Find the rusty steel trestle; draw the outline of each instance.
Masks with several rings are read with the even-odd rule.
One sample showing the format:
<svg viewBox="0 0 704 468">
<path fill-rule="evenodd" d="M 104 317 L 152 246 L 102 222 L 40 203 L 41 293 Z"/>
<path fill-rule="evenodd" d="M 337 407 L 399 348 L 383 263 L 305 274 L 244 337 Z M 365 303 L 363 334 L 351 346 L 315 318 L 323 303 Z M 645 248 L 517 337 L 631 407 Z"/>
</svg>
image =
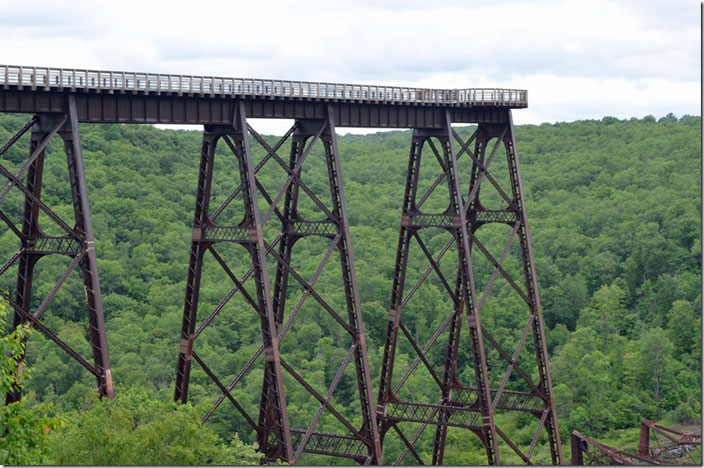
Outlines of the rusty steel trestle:
<svg viewBox="0 0 704 468">
<path fill-rule="evenodd" d="M 688 464 L 695 465 L 701 462 L 692 457 L 692 452 L 697 452 L 701 459 L 701 433 L 683 432 L 660 425 L 651 420 L 642 420 L 637 454 L 609 446 L 589 438 L 576 431 L 571 433 L 571 463 L 576 466 L 581 465 L 659 465 Z M 654 440 L 655 444 L 651 445 L 651 435 Z M 678 461 L 686 457 L 685 462 Z"/>
<path fill-rule="evenodd" d="M 590 465 L 663 465 L 657 459 L 632 453 L 608 446 L 585 436 L 575 430 L 571 435 L 571 464 L 575 466 Z"/>
<path fill-rule="evenodd" d="M 552 464 L 562 464 L 562 456 L 545 343 L 544 329 L 524 204 L 524 198 L 510 112 L 506 109 L 505 124 L 480 124 L 468 141 L 464 141 L 451 126 L 451 116 L 446 112 L 444 129 L 414 129 L 410 153 L 391 299 L 377 409 L 382 443 L 392 428 L 404 447 L 394 462 L 399 465 L 410 452 L 419 464 L 426 463 L 414 447 L 428 425 L 436 426 L 433 448 L 432 464 L 443 464 L 448 427 L 465 428 L 475 433 L 486 448 L 487 459 L 490 464 L 500 464 L 499 437 L 525 462 L 530 464 L 541 433 L 546 431 Z M 480 314 L 499 274 L 527 305 L 526 325 L 511 354 L 481 325 Z M 454 307 L 423 348 L 418 344 L 411 328 L 403 321 L 403 311 L 431 273 L 435 273 Z M 526 412 L 536 416 L 537 426 L 529 448 L 523 450 L 497 426 L 493 416 L 497 410 Z M 419 369 L 427 370 L 431 384 L 438 386 L 439 398 L 436 403 L 420 402 L 398 396 L 411 375 Z M 498 261 L 479 240 L 476 230 L 489 223 L 503 223 L 513 228 Z M 424 192 L 419 193 L 421 157 L 429 148 L 443 171 Z M 407 293 L 405 287 L 409 258 L 415 243 L 430 264 Z M 491 174 L 489 168 L 500 147 L 505 147 L 511 190 L 506 192 Z M 497 388 L 490 388 L 487 364 L 487 346 L 494 349 L 508 364 Z M 534 383 L 528 370 L 519 365 L 518 358 L 529 335 L 533 338 L 539 381 Z M 426 228 L 445 229 L 452 237 L 434 257 L 420 233 Z M 475 274 L 472 263 L 477 255 L 484 256 L 493 267 L 491 276 L 481 295 L 475 288 Z M 519 240 L 523 278 L 513 278 L 503 265 L 516 236 Z M 495 188 L 507 206 L 504 210 L 485 209 L 478 196 L 481 184 Z M 440 185 L 447 185 L 447 209 L 440 213 L 429 213 L 420 209 Z M 468 349 L 475 380 L 470 384 L 460 383 L 457 366 L 459 351 Z M 457 272 L 453 286 L 438 263 L 450 249 L 457 254 Z M 429 356 L 442 334 L 447 340 L 442 376 L 438 373 Z M 401 342 L 413 360 L 400 378 L 394 381 L 395 359 Z M 458 160 L 465 153 L 472 160 L 467 198 L 462 193 Z M 506 389 L 514 371 L 525 389 L 520 391 Z M 406 436 L 403 429 L 410 423 L 421 424 L 411 437 Z M 462 322 L 466 322 L 468 344 L 462 345 L 460 339 Z M 493 147 L 487 147 L 491 139 L 497 139 Z"/>
<path fill-rule="evenodd" d="M 701 461 L 701 433 L 684 432 L 660 425 L 651 420 L 645 419 L 641 424 L 641 431 L 639 441 L 638 455 L 642 457 L 648 457 L 654 460 L 667 464 L 671 463 L 671 459 L 680 458 L 686 456 L 692 464 L 696 464 L 697 460 L 692 456 L 692 452 L 696 451 Z M 651 435 L 655 443 L 651 445 Z"/>
<path fill-rule="evenodd" d="M 203 418 L 206 422 L 226 398 L 254 430 L 265 461 L 282 460 L 295 464 L 304 452 L 346 458 L 365 464 L 381 464 L 381 453 L 372 397 L 371 380 L 367 358 L 341 171 L 332 108 L 324 120 L 299 120 L 273 148 L 246 121 L 245 106 L 236 106 L 232 126 L 207 126 L 203 138 L 192 242 L 176 378 L 175 401 L 187 402 L 192 360 L 196 361 L 222 393 Z M 320 393 L 281 356 L 280 346 L 307 298 L 315 300 L 350 336 L 349 349 L 324 395 Z M 229 384 L 224 384 L 195 351 L 194 342 L 222 310 L 227 302 L 239 291 L 259 317 L 262 343 Z M 233 282 L 233 287 L 210 314 L 196 327 L 199 292 L 205 252 L 211 254 Z M 238 161 L 240 184 L 216 210 L 209 211 L 216 144 L 223 141 Z M 328 208 L 300 178 L 303 164 L 318 143 L 322 144 L 327 167 L 332 208 Z M 296 241 L 309 236 L 322 238 L 331 243 L 311 279 L 305 280 L 290 264 Z M 354 425 L 334 407 L 332 398 L 348 365 L 353 362 L 355 367 L 361 427 Z M 345 304 L 330 304 L 316 291 L 315 284 L 335 250 L 339 253 L 346 300 Z M 263 356 L 264 374 L 258 416 L 250 415 L 231 392 Z M 319 406 L 312 419 L 296 427 L 302 421 L 290 421 L 284 387 L 284 371 L 287 379 L 300 385 Z M 214 247 L 221 241 L 242 245 L 249 254 L 250 268 L 239 279 Z M 286 181 L 272 198 L 257 178 L 257 172 L 271 159 L 286 172 Z M 217 218 L 235 198 L 242 195 L 245 219 L 236 226 L 217 225 Z M 311 222 L 300 215 L 297 207 L 300 192 L 305 193 L 326 218 Z M 326 411 L 346 430 L 344 434 L 319 431 L 316 427 Z M 288 311 L 286 301 L 292 279 L 302 287 L 303 293 L 293 308 Z M 270 243 L 265 239 L 264 228 L 274 216 L 281 222 L 280 234 Z M 250 137 L 266 152 L 266 156 L 255 166 L 252 160 Z M 266 262 L 271 259 L 276 262 L 276 272 L 272 292 Z M 291 143 L 290 156 L 286 162 L 277 152 L 289 138 Z M 255 283 L 256 295 L 249 295 L 244 284 L 251 277 Z M 270 206 L 265 213 L 260 210 L 260 195 Z M 346 315 L 338 312 L 340 308 L 346 309 Z"/>
<path fill-rule="evenodd" d="M 7 152 L 27 132 L 31 130 L 30 156 L 15 174 L 0 164 L 0 174 L 8 180 L 0 193 L 0 218 L 20 240 L 20 249 L 0 267 L 0 276 L 7 273 L 17 262 L 17 278 L 14 300 L 9 292 L 0 290 L 0 294 L 14 309 L 13 328 L 24 322 L 36 328 L 96 377 L 98 395 L 113 398 L 113 387 L 106 336 L 101 294 L 97 268 L 93 234 L 75 100 L 74 96 L 67 96 L 67 114 L 37 114 L 0 149 L 0 156 Z M 87 361 L 41 322 L 41 318 L 61 287 L 76 268 L 82 272 L 84 286 L 93 363 Z M 58 134 L 63 141 L 67 161 L 75 224 L 71 226 L 41 200 L 41 192 L 46 148 L 53 137 Z M 50 255 L 62 255 L 71 258 L 71 262 L 33 312 L 31 309 L 33 286 L 36 266 L 40 259 Z M 24 206 L 21 228 L 17 227 L 10 217 L 1 208 L 11 190 L 19 190 L 24 196 Z M 63 231 L 62 235 L 47 235 L 39 224 L 40 212 Z M 18 385 L 13 391 L 6 394 L 6 405 L 21 400 L 22 388 Z M 18 374 L 23 374 L 20 367 Z"/>
</svg>

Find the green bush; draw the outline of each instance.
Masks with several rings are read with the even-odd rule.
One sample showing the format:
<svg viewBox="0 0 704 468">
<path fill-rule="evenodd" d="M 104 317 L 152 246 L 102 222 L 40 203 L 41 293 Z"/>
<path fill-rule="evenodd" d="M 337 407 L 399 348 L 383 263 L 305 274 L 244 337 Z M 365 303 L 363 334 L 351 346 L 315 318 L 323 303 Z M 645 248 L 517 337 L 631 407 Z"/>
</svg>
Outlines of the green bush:
<svg viewBox="0 0 704 468">
<path fill-rule="evenodd" d="M 92 401 L 89 409 L 71 420 L 61 429 L 51 434 L 50 463 L 60 465 L 249 465 L 258 464 L 260 456 L 254 446 L 244 444 L 235 436 L 229 445 L 224 445 L 212 429 L 200 423 L 200 412 L 188 404 L 183 405 L 152 398 L 153 393 L 147 387 L 117 387 L 115 399 L 111 401 L 106 399 Z"/>
</svg>

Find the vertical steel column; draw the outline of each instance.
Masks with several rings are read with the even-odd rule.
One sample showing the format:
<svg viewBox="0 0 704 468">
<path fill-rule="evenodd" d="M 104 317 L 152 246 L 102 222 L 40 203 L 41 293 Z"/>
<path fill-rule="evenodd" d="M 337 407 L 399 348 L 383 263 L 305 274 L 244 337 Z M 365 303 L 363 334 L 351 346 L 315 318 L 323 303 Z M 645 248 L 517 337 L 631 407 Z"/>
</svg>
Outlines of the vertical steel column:
<svg viewBox="0 0 704 468">
<path fill-rule="evenodd" d="M 355 333 L 353 338 L 355 346 L 354 358 L 362 417 L 362 427 L 360 434 L 364 436 L 370 447 L 370 456 L 368 462 L 372 464 L 382 464 L 381 446 L 373 403 L 373 398 L 365 337 L 352 247 L 340 158 L 335 131 L 335 125 L 332 107 L 328 105 L 327 112 L 327 127 L 322 139 L 324 143 L 329 177 L 331 198 L 333 202 L 333 213 L 339 220 L 338 229 L 341 235 L 340 241 L 338 245 L 345 291 L 349 324 Z"/>
<path fill-rule="evenodd" d="M 207 243 L 202 242 L 202 234 L 205 228 L 210 224 L 208 215 L 215 149 L 219 135 L 206 126 L 202 143 L 195 204 L 193 230 L 186 287 L 186 292 L 180 340 L 174 399 L 183 403 L 187 401 L 193 350 L 194 335 L 197 316 L 198 301 L 203 260 L 203 255 L 208 247 Z"/>
<path fill-rule="evenodd" d="M 297 210 L 299 189 L 298 184 L 291 183 L 286 191 L 284 202 L 281 238 L 279 245 L 279 253 L 280 259 L 277 263 L 274 286 L 273 303 L 273 308 L 276 326 L 275 330 L 280 330 L 283 324 L 289 280 L 289 270 L 285 267 L 290 264 L 293 246 L 300 237 L 294 234 L 295 223 L 301 219 Z M 260 404 L 259 425 L 260 430 L 259 441 L 260 446 L 269 459 L 273 460 L 281 457 L 282 451 L 268 449 L 268 428 L 277 426 L 272 416 L 276 405 L 275 397 L 276 393 L 272 387 L 272 379 L 265 373 Z M 305 147 L 306 141 L 315 133 L 307 131 L 302 123 L 297 123 L 292 139 L 289 157 L 289 168 L 300 178 L 301 168 L 295 169 Z M 288 461 L 292 462 L 295 455 L 293 451 L 289 451 Z"/>
<path fill-rule="evenodd" d="M 31 306 L 32 286 L 34 267 L 40 256 L 24 248 L 19 258 L 15 298 L 15 302 L 25 311 L 29 311 Z M 42 235 L 38 224 L 39 208 L 32 198 L 26 195 L 22 225 L 22 234 L 25 239 Z M 30 165 L 27 172 L 26 186 L 32 195 L 38 199 L 41 195 L 41 190 L 45 150 L 41 149 L 36 158 Z M 48 130 L 41 128 L 40 124 L 35 124 L 31 132 L 30 155 L 36 152 L 41 142 L 48 136 Z M 16 388 L 15 390 L 6 394 L 6 405 L 21 400 L 22 388 Z M 26 321 L 20 311 L 15 310 L 13 314 L 13 329 Z M 19 368 L 17 376 L 21 377 L 23 369 Z"/>
<path fill-rule="evenodd" d="M 443 373 L 442 404 L 450 404 L 451 391 L 452 385 L 457 381 L 456 372 L 458 352 L 459 352 L 463 302 L 461 301 L 458 307 L 454 308 L 450 325 L 446 354 L 446 359 Z M 433 454 L 432 465 L 443 465 L 444 454 L 448 425 L 437 425 L 433 446 Z M 455 288 L 455 297 L 461 297 L 461 274 L 458 272 Z M 448 411 L 441 411 L 441 421 L 447 422 L 450 415 Z"/>
<path fill-rule="evenodd" d="M 0 274 L 4 274 L 13 263 L 19 259 L 16 292 L 14 301 L 6 292 L 1 293 L 14 309 L 13 326 L 27 322 L 38 329 L 96 377 L 98 394 L 112 399 L 114 393 L 105 328 L 104 315 L 95 252 L 95 243 L 89 205 L 76 108 L 75 99 L 72 95 L 67 97 L 67 113 L 55 115 L 37 115 L 31 122 L 32 134 L 29 158 L 15 176 L 0 165 L 0 172 L 9 182 L 0 193 L 0 202 L 14 187 L 25 194 L 25 205 L 21 231 L 17 229 L 9 218 L 0 210 L 0 216 L 10 229 L 18 235 L 22 245 L 18 253 L 5 263 Z M 40 319 L 60 288 L 76 267 L 81 267 L 83 275 L 93 361 L 92 365 L 43 325 Z M 42 176 L 45 157 L 45 149 L 52 137 L 58 133 L 62 137 L 67 160 L 75 223 L 73 229 L 41 201 Z M 48 294 L 32 312 L 32 283 L 35 266 L 42 257 L 53 254 L 70 256 L 72 261 Z M 38 223 L 40 210 L 44 213 L 65 232 L 65 236 L 50 236 L 43 232 Z M 21 387 L 6 395 L 6 405 L 21 399 Z M 20 136 L 30 128 L 29 123 L 2 149 L 3 153 L 18 140 Z M 22 183 L 21 178 L 26 172 L 26 184 Z"/>
<path fill-rule="evenodd" d="M 87 305 L 92 349 L 95 366 L 100 374 L 98 385 L 99 393 L 106 395 L 112 399 L 114 393 L 109 358 L 101 290 L 98 274 L 93 230 L 87 191 L 87 186 L 80 137 L 75 99 L 74 95 L 69 95 L 68 102 L 70 131 L 64 131 L 59 134 L 63 140 L 68 164 L 75 220 L 76 224 L 74 229 L 78 235 L 83 238 L 85 253 L 80 264 L 84 280 L 84 288 Z"/>
<path fill-rule="evenodd" d="M 451 206 L 454 210 L 455 216 L 459 226 L 455 233 L 457 239 L 460 271 L 459 276 L 462 283 L 461 288 L 467 310 L 467 323 L 476 381 L 479 409 L 482 419 L 482 430 L 478 432 L 485 446 L 489 464 L 500 464 L 499 452 L 496 443 L 496 428 L 494 422 L 487 368 L 479 314 L 477 295 L 474 282 L 474 275 L 471 258 L 466 209 L 459 180 L 459 174 L 449 111 L 445 112 L 445 132 L 447 140 L 442 139 L 448 181 L 450 185 Z M 462 310 L 462 298 L 458 297 L 460 304 Z"/>
<path fill-rule="evenodd" d="M 531 311 L 535 352 L 541 389 L 547 397 L 545 410 L 547 414 L 544 424 L 548 434 L 551 455 L 553 464 L 563 464 L 561 443 L 556 413 L 556 408 L 549 364 L 549 356 L 545 336 L 545 328 L 539 294 L 535 267 L 525 206 L 525 199 L 513 125 L 511 111 L 506 109 L 508 120 L 507 134 L 504 140 L 507 152 L 507 158 L 513 197 L 519 217 L 520 225 L 518 232 L 520 243 L 525 284 L 528 294 L 532 301 Z"/>
<path fill-rule="evenodd" d="M 645 422 L 650 420 L 644 420 L 641 424 L 639 439 L 638 451 L 638 455 L 646 457 L 650 455 L 650 425 Z"/>
<path fill-rule="evenodd" d="M 295 222 L 302 221 L 297 209 L 299 190 L 299 184 L 293 183 L 287 189 L 284 201 L 282 227 L 282 235 L 279 246 L 279 255 L 284 262 L 277 262 L 273 299 L 277 325 L 281 325 L 283 322 L 289 278 L 289 270 L 285 268 L 285 264 L 290 264 L 293 245 L 300 237 L 294 235 Z M 298 122 L 292 138 L 289 160 L 289 169 L 293 171 L 296 167 L 305 147 L 306 141 L 315 134 L 314 130 L 303 129 L 305 124 Z M 301 174 L 301 167 L 295 173 L 298 178 Z"/>
<path fill-rule="evenodd" d="M 443 384 L 442 403 L 451 405 L 451 389 L 453 385 L 457 385 L 456 369 L 458 352 L 459 353 L 462 310 L 454 310 L 449 332 L 446 354 L 446 360 L 443 375 Z M 448 427 L 444 425 L 437 425 L 433 446 L 432 465 L 442 465 L 443 461 Z M 470 175 L 469 193 L 476 187 L 477 197 L 470 197 L 465 201 L 466 205 L 467 220 L 471 220 L 476 217 L 476 203 L 479 187 L 477 183 L 478 169 L 477 165 L 473 163 Z M 458 273 L 455 289 L 455 296 L 460 297 L 461 293 L 460 289 L 461 283 L 460 273 Z M 482 160 L 484 155 L 483 148 L 475 143 L 475 155 Z M 450 416 L 446 410 L 442 412 L 443 421 L 447 420 Z M 472 238 L 469 242 L 471 250 L 472 244 Z"/>
<path fill-rule="evenodd" d="M 584 466 L 583 450 L 579 445 L 583 443 L 581 439 L 581 435 L 575 431 L 573 431 L 570 438 L 571 442 L 571 464 L 574 466 Z"/>
<path fill-rule="evenodd" d="M 262 401 L 267 400 L 273 404 L 260 407 L 259 443 L 268 456 L 273 456 L 288 460 L 293 456 L 293 449 L 285 395 L 280 355 L 278 332 L 270 287 L 267 264 L 267 252 L 262 229 L 264 224 L 258 203 L 256 182 L 244 106 L 239 104 L 235 112 L 233 126 L 237 131 L 234 144 L 237 149 L 245 213 L 245 220 L 242 226 L 247 228 L 252 243 L 247 246 L 251 257 L 257 294 L 257 302 L 260 313 L 261 328 L 265 359 L 265 367 L 263 389 Z M 267 438 L 268 429 L 273 426 L 278 443 L 274 451 L 268 450 L 269 442 Z"/>
<path fill-rule="evenodd" d="M 424 139 L 416 128 L 414 130 L 411 144 L 402 209 L 402 220 L 400 228 L 394 273 L 392 281 L 391 302 L 386 334 L 385 349 L 382 361 L 377 413 L 379 418 L 379 422 L 382 423 L 386 403 L 395 399 L 392 388 L 392 379 L 394 367 L 395 354 L 405 282 L 406 270 L 411 237 L 415 231 L 403 220 L 408 216 L 417 211 L 415 204 L 420 165 L 420 152 Z M 385 424 L 381 424 L 380 436 L 382 440 L 388 428 Z"/>
</svg>

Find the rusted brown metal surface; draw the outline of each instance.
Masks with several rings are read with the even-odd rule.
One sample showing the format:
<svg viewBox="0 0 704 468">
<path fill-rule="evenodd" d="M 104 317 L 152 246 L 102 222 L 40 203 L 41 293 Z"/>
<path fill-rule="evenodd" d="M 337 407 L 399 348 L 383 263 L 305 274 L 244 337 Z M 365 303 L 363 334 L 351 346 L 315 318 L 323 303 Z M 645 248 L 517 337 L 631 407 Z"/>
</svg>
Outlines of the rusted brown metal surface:
<svg viewBox="0 0 704 468">
<path fill-rule="evenodd" d="M 631 453 L 623 450 L 617 449 L 593 440 L 574 430 L 571 435 L 571 445 L 572 465 L 662 465 L 658 460 L 649 457 Z"/>
<path fill-rule="evenodd" d="M 571 435 L 571 443 L 572 465 L 701 465 L 701 434 L 680 431 L 660 425 L 651 420 L 644 420 L 641 425 L 638 449 L 638 453 L 633 453 L 612 447 L 591 439 L 574 430 Z"/>
<path fill-rule="evenodd" d="M 684 432 L 669 428 L 646 419 L 642 422 L 639 443 L 638 456 L 648 457 L 664 464 L 701 464 L 701 433 Z"/>
<path fill-rule="evenodd" d="M 0 149 L 0 157 L 10 149 L 26 133 L 31 131 L 30 155 L 16 174 L 0 164 L 0 173 L 8 181 L 0 193 L 0 217 L 8 229 L 19 238 L 19 249 L 0 268 L 0 276 L 4 275 L 16 264 L 16 284 L 14 300 L 9 292 L 2 291 L 2 296 L 14 309 L 13 327 L 25 322 L 36 328 L 96 377 L 98 394 L 113 398 L 113 386 L 109 360 L 101 294 L 96 261 L 95 246 L 80 139 L 75 99 L 70 95 L 65 97 L 66 114 L 37 114 Z M 82 272 L 87 310 L 87 318 L 93 357 L 92 365 L 41 322 L 41 318 L 60 289 L 74 270 Z M 46 147 L 56 134 L 62 139 L 67 160 L 74 216 L 73 224 L 64 220 L 41 200 L 42 179 Z M 67 256 L 70 260 L 66 269 L 55 282 L 52 288 L 36 307 L 32 310 L 33 281 L 36 267 L 40 259 L 52 255 Z M 17 226 L 7 213 L 14 210 L 8 203 L 10 191 L 20 191 L 24 199 L 24 206 L 21 226 Z M 42 219 L 63 231 L 61 235 L 47 235 L 40 224 L 40 212 Z M 22 389 L 18 387 L 6 395 L 6 405 L 21 399 Z"/>
</svg>

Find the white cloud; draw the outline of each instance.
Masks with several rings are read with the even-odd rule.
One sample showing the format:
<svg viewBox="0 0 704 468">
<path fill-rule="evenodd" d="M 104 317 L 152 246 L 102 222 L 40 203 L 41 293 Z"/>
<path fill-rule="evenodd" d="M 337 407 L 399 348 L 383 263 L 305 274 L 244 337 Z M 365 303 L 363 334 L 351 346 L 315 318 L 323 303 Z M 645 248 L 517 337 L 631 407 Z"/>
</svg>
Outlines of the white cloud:
<svg viewBox="0 0 704 468">
<path fill-rule="evenodd" d="M 497 2 L 451 0 L 428 2 L 424 0 L 305 1 L 261 0 L 257 2 L 210 1 L 192 2 L 123 0 L 117 3 L 74 0 L 52 2 L 0 0 L 0 63 L 199 74 L 445 87 L 508 86 L 529 89 L 529 110 L 515 112 L 515 122 L 534 122 L 669 113 L 700 113 L 700 54 L 699 3 L 692 0 L 594 0 L 587 2 L 564 0 L 520 0 Z"/>
</svg>

